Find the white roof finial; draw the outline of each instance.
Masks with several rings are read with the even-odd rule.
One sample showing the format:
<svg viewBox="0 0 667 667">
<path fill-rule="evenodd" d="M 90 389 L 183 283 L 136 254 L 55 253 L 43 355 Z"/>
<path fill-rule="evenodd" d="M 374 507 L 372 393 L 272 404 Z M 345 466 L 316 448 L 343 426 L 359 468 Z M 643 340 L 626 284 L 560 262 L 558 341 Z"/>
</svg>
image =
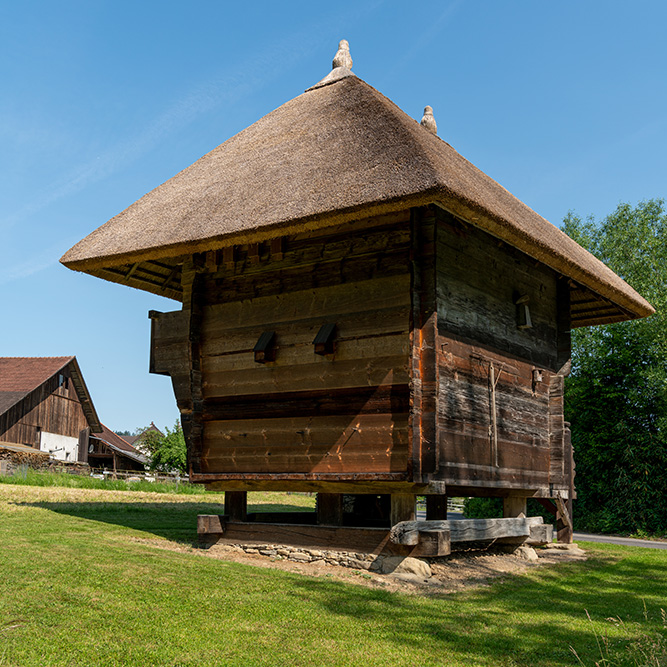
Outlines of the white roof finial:
<svg viewBox="0 0 667 667">
<path fill-rule="evenodd" d="M 424 114 L 421 120 L 420 124 L 432 133 L 437 135 L 437 125 L 433 115 L 433 110 L 431 106 L 426 106 L 424 110 Z"/>
<path fill-rule="evenodd" d="M 337 52 L 334 57 L 332 64 L 332 69 L 336 69 L 342 67 L 351 70 L 353 62 L 349 50 L 349 43 L 344 39 L 339 42 L 339 47 Z"/>
</svg>

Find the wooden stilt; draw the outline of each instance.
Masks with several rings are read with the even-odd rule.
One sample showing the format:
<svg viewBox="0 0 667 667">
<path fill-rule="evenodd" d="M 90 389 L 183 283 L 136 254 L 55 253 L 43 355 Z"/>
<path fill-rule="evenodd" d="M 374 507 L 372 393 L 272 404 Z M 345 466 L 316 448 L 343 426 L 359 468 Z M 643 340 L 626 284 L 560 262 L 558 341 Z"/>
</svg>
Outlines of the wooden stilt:
<svg viewBox="0 0 667 667">
<path fill-rule="evenodd" d="M 416 496 L 412 494 L 391 494 L 391 524 L 392 526 L 402 521 L 414 521 L 416 517 Z"/>
<path fill-rule="evenodd" d="M 555 500 L 557 510 L 556 517 L 557 541 L 563 543 L 573 543 L 573 527 L 571 515 L 569 511 L 568 504 L 571 506 L 571 501 L 566 501 L 558 494 Z"/>
<path fill-rule="evenodd" d="M 245 521 L 247 518 L 247 492 L 231 491 L 226 491 L 224 497 L 225 513 L 229 518 L 230 521 Z"/>
<path fill-rule="evenodd" d="M 343 511 L 343 494 L 331 493 L 317 493 L 317 524 L 326 525 L 338 526 L 342 525 Z"/>
<path fill-rule="evenodd" d="M 509 518 L 514 517 L 518 517 L 525 518 L 527 515 L 527 501 L 526 497 L 520 496 L 511 496 L 503 498 L 503 517 Z"/>
<path fill-rule="evenodd" d="M 426 520 L 447 520 L 447 495 L 426 495 Z"/>
</svg>

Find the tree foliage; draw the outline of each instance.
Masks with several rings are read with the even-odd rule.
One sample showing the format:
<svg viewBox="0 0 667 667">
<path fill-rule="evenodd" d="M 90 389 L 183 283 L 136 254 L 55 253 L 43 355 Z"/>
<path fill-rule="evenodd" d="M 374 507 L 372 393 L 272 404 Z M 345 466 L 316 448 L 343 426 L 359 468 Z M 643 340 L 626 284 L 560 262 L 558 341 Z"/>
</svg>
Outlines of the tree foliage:
<svg viewBox="0 0 667 667">
<path fill-rule="evenodd" d="M 650 200 L 637 205 L 621 204 L 611 215 L 598 222 L 591 218 L 584 220 L 571 213 L 565 218 L 563 230 L 600 259 L 631 285 L 656 308 L 656 314 L 646 319 L 573 330 L 572 372 L 566 383 L 566 417 L 571 423 L 576 465 L 578 499 L 575 506 L 578 527 L 601 531 L 660 532 L 667 530 L 667 214 L 662 200 Z"/>
<path fill-rule="evenodd" d="M 144 429 L 139 445 L 149 453 L 150 461 L 150 469 L 163 472 L 179 471 L 184 473 L 187 469 L 187 451 L 181 424 L 177 419 L 172 430 L 166 427 L 164 435 L 155 430 Z"/>
</svg>

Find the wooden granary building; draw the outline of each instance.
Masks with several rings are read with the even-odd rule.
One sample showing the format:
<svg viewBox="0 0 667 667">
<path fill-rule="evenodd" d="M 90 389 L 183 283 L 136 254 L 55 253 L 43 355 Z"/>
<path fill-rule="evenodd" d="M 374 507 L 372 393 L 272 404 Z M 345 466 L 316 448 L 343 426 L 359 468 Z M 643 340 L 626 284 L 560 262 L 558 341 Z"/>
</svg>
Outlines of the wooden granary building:
<svg viewBox="0 0 667 667">
<path fill-rule="evenodd" d="M 343 45 L 328 76 L 299 96 L 265 116 L 127 208 L 68 251 L 61 261 L 69 268 L 175 299 L 182 308 L 166 313 L 151 312 L 151 371 L 171 376 L 188 444 L 191 479 L 229 492 L 228 514 L 244 520 L 243 493 L 255 489 L 309 490 L 319 492 L 318 521 L 323 524 L 391 525 L 414 515 L 414 495 L 427 495 L 429 518 L 443 519 L 445 495 L 504 496 L 508 514 L 520 514 L 526 497 L 571 499 L 574 490 L 571 449 L 563 416 L 563 379 L 569 370 L 571 328 L 644 317 L 654 312 L 650 305 L 611 270 L 462 157 L 434 132 L 433 118 L 427 113 L 421 125 L 353 73 Z"/>
</svg>

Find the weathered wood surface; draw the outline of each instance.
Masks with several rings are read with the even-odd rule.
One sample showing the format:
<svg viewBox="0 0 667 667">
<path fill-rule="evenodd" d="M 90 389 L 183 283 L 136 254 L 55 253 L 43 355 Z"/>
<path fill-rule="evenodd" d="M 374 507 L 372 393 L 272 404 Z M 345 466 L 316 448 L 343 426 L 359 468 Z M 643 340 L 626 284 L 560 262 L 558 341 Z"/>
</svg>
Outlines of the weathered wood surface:
<svg viewBox="0 0 667 667">
<path fill-rule="evenodd" d="M 437 321 L 435 250 L 436 224 L 435 213 L 432 207 L 412 209 L 411 220 L 411 295 L 412 308 L 410 319 L 410 382 L 412 401 L 410 414 L 411 454 L 409 465 L 410 474 L 415 481 L 426 481 L 437 471 L 439 454 L 437 439 L 437 414 L 438 370 L 436 351 L 438 334 Z"/>
<path fill-rule="evenodd" d="M 503 517 L 527 517 L 527 498 L 523 496 L 509 496 L 504 498 L 503 499 Z"/>
<path fill-rule="evenodd" d="M 81 430 L 87 428 L 88 424 L 68 367 L 63 369 L 5 412 L 0 415 L 0 440 L 30 446 L 39 449 L 41 432 L 55 433 L 78 439 Z M 66 378 L 65 384 L 59 386 L 58 374 Z"/>
<path fill-rule="evenodd" d="M 408 471 L 408 379 L 410 294 L 407 256 L 410 238 L 408 226 L 402 229 L 386 221 L 354 234 L 334 230 L 326 234 L 303 235 L 269 245 L 237 246 L 232 252 L 207 254 L 183 267 L 184 311 L 154 317 L 152 370 L 171 374 L 188 441 L 195 436 L 198 446 L 189 443 L 194 474 L 231 473 L 390 473 Z M 268 329 L 275 332 L 275 360 L 257 365 L 253 351 L 258 335 Z M 313 340 L 326 323 L 336 329 L 335 353 L 322 355 L 314 349 Z M 388 269 L 383 263 L 384 254 L 402 254 L 403 260 Z M 249 294 L 239 287 L 239 281 L 252 288 Z"/>
<path fill-rule="evenodd" d="M 437 556 L 443 549 L 443 536 L 427 536 L 421 544 L 410 546 L 396 544 L 390 540 L 390 531 L 385 528 L 368 528 L 321 526 L 315 525 L 263 523 L 249 522 L 243 523 L 227 522 L 224 517 L 204 515 L 199 515 L 198 520 L 198 533 L 200 540 L 209 542 L 214 541 L 229 544 L 236 544 L 240 543 L 249 545 L 284 544 L 302 548 L 325 549 L 381 555 L 414 556 Z"/>
<path fill-rule="evenodd" d="M 555 498 L 555 502 L 557 509 L 557 518 L 558 540 L 559 542 L 570 543 L 573 541 L 573 533 L 574 529 L 570 511 L 572 503 L 567 501 L 559 492 Z"/>
<path fill-rule="evenodd" d="M 509 537 L 529 537 L 531 526 L 543 525 L 542 517 L 525 517 L 523 518 L 469 519 L 446 521 L 404 521 L 393 526 L 391 530 L 391 540 L 398 544 L 416 544 L 419 540 L 419 533 L 426 531 L 449 531 L 451 543 L 474 541 L 482 541 L 499 539 Z"/>
<path fill-rule="evenodd" d="M 320 472 L 405 472 L 407 465 L 407 415 L 372 414 L 273 419 L 258 419 L 246 421 L 207 422 L 204 435 L 202 472 L 226 471 L 279 473 Z"/>
<path fill-rule="evenodd" d="M 227 253 L 226 261 L 219 263 L 217 272 L 209 274 L 208 303 L 222 303 L 321 287 L 359 280 L 367 280 L 405 273 L 407 269 L 407 257 L 409 250 L 409 211 L 378 218 L 363 220 L 316 232 L 300 233 L 282 237 L 280 253 L 272 252 L 270 243 L 265 243 L 235 246 L 232 252 Z"/>
<path fill-rule="evenodd" d="M 439 215 L 437 231 L 438 346 L 439 387 L 438 432 L 440 467 L 437 477 L 451 486 L 484 486 L 498 489 L 514 489 L 546 494 L 550 487 L 559 488 L 566 486 L 562 466 L 562 379 L 555 375 L 569 358 L 569 287 L 550 269 L 477 229 L 444 213 Z M 521 329 L 517 326 L 516 299 L 527 295 L 533 328 Z"/>
<path fill-rule="evenodd" d="M 443 212 L 439 214 L 437 241 L 438 305 L 438 325 L 452 334 L 477 341 L 481 345 L 491 347 L 551 370 L 557 370 L 557 276 L 553 270 L 476 228 Z M 529 294 L 529 304 L 533 328 L 524 330 L 518 329 L 515 303 L 517 296 Z"/>
<path fill-rule="evenodd" d="M 283 511 L 281 512 L 257 512 L 247 513 L 245 521 L 249 522 L 272 523 L 287 523 L 292 524 L 317 525 L 317 513 L 314 511 Z M 230 516 L 229 521 L 233 521 Z"/>
<path fill-rule="evenodd" d="M 391 499 L 391 511 L 390 516 L 391 526 L 399 522 L 415 520 L 416 515 L 416 496 L 409 494 L 392 494 Z"/>
<path fill-rule="evenodd" d="M 375 493 L 375 482 L 438 481 L 454 488 L 541 495 L 567 488 L 561 443 L 562 397 L 554 377 L 569 350 L 569 286 L 546 267 L 446 213 L 428 207 L 331 229 L 290 235 L 194 256 L 183 272 L 184 314 L 163 314 L 154 325 L 154 367 L 171 374 L 186 430 L 199 443 L 192 447 L 193 480 L 240 484 L 272 481 L 316 484 L 321 492 L 335 492 L 328 482 L 337 479 L 368 483 Z M 260 333 L 275 330 L 275 361 L 257 364 L 252 351 Z M 312 342 L 325 325 L 336 330 L 334 354 L 318 354 Z M 527 294 L 533 328 L 517 328 L 516 298 Z"/>
<path fill-rule="evenodd" d="M 223 534 L 226 523 L 226 518 L 222 515 L 198 515 L 197 520 L 197 532 L 200 537 Z"/>
<path fill-rule="evenodd" d="M 297 476 L 286 481 L 273 477 L 268 479 L 257 479 L 243 475 L 236 475 L 230 479 L 214 481 L 204 478 L 196 481 L 206 482 L 206 489 L 213 491 L 239 490 L 252 491 L 283 491 L 288 490 L 298 492 L 325 493 L 341 493 L 352 494 L 363 493 L 374 494 L 409 493 L 420 495 L 435 493 L 444 493 L 445 485 L 440 482 L 432 482 L 428 484 L 416 484 L 406 481 L 391 481 L 376 479 L 372 481 L 362 479 L 359 475 L 347 481 L 341 480 L 338 475 L 333 479 L 306 480 L 301 476 Z"/>
<path fill-rule="evenodd" d="M 247 517 L 247 492 L 239 491 L 229 491 L 225 493 L 224 500 L 225 514 L 233 521 L 245 521 Z"/>
<path fill-rule="evenodd" d="M 342 525 L 343 519 L 343 494 L 337 493 L 318 493 L 316 503 L 317 523 L 323 525 L 329 525 L 338 526 Z"/>
<path fill-rule="evenodd" d="M 218 397 L 204 400 L 204 418 L 209 421 L 264 418 L 333 416 L 341 415 L 390 414 L 408 414 L 410 398 L 408 385 L 386 385 L 312 391 L 284 392 L 277 394 L 264 394 Z"/>
<path fill-rule="evenodd" d="M 450 531 L 444 530 L 425 530 L 419 532 L 419 540 L 415 548 L 417 552 L 426 555 L 430 555 L 438 557 L 450 554 L 452 550 L 451 545 L 451 536 Z"/>
<path fill-rule="evenodd" d="M 440 450 L 440 464 L 437 478 L 451 484 L 488 480 L 491 486 L 516 482 L 515 488 L 531 489 L 548 486 L 550 465 L 549 400 L 549 371 L 543 370 L 541 383 L 533 382 L 534 365 L 440 332 L 438 359 L 439 370 L 438 439 Z M 476 471 L 466 480 L 465 469 Z"/>
</svg>

